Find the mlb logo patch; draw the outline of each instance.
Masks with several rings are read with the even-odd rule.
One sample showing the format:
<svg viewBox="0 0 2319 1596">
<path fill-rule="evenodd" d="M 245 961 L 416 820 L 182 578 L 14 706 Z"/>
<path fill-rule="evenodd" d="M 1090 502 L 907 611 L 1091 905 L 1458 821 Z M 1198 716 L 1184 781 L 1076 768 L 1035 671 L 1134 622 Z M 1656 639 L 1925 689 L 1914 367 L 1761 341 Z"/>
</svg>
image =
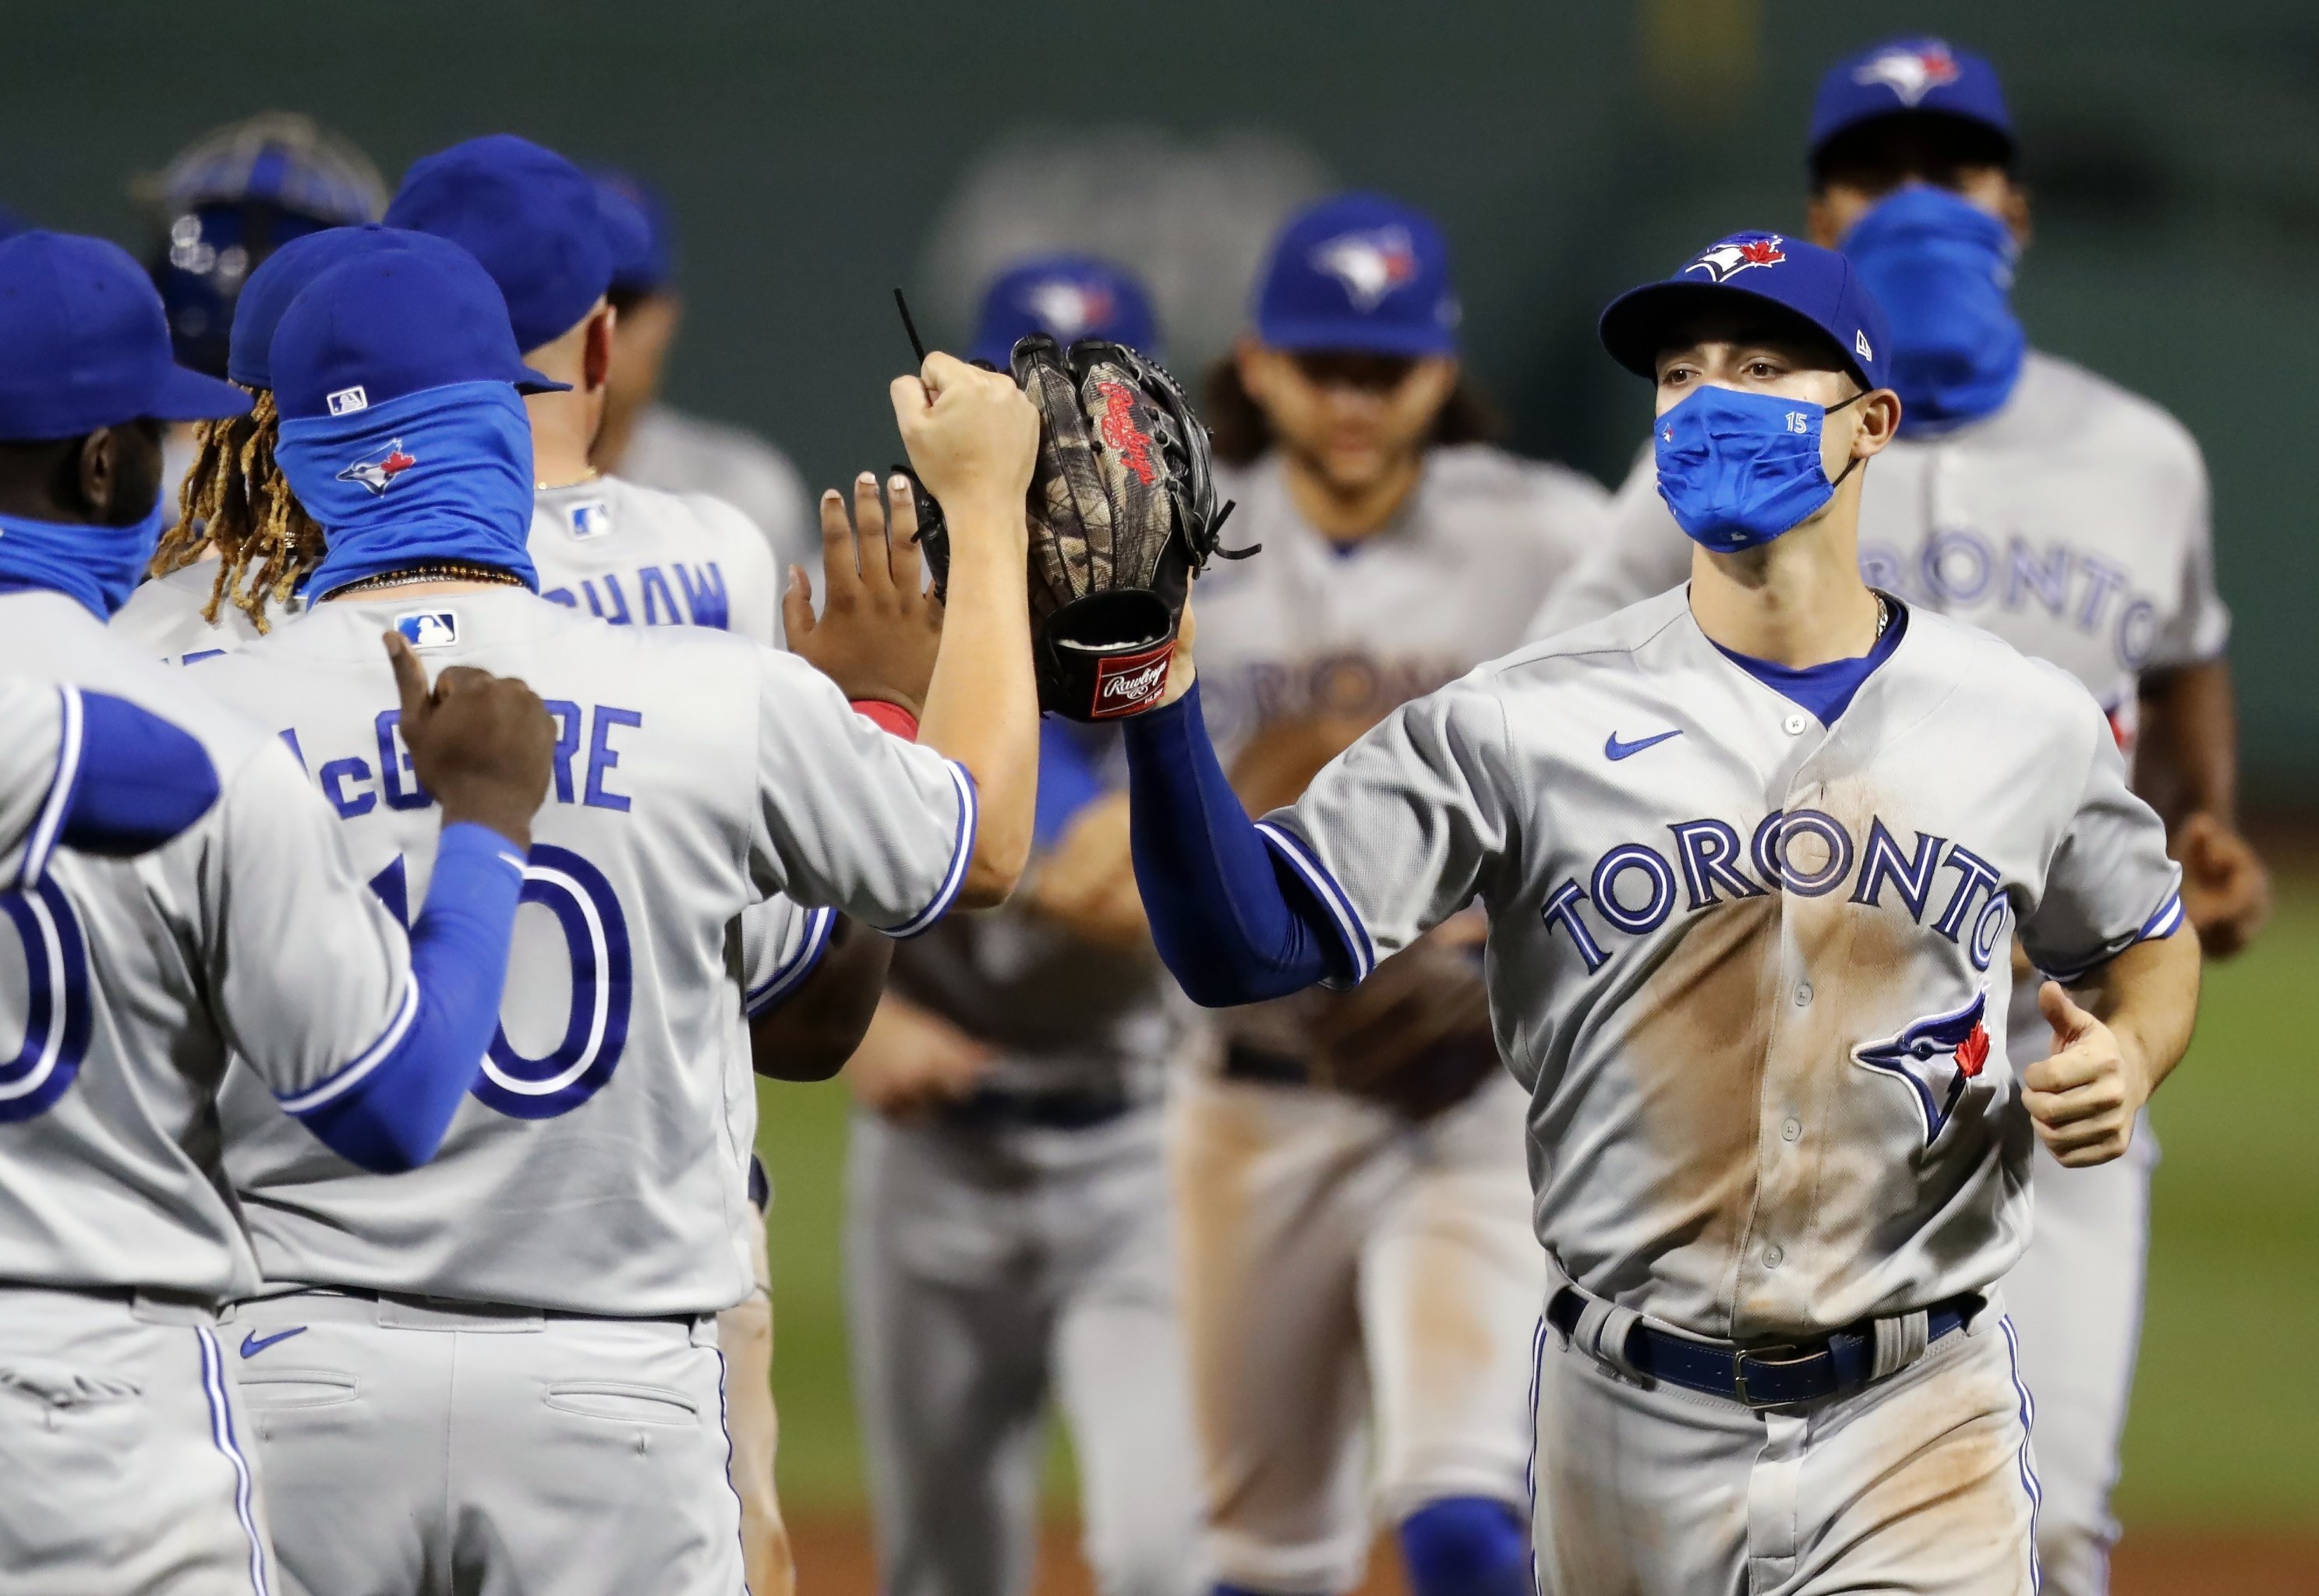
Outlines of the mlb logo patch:
<svg viewBox="0 0 2319 1596">
<path fill-rule="evenodd" d="M 397 632 L 416 649 L 447 646 L 458 643 L 458 625 L 456 610 L 426 610 L 403 613 L 395 618 L 394 626 Z"/>
<path fill-rule="evenodd" d="M 364 386 L 357 384 L 329 393 L 326 401 L 330 415 L 338 416 L 359 412 L 368 408 L 366 392 Z"/>
<path fill-rule="evenodd" d="M 591 500 L 573 503 L 566 511 L 568 530 L 574 540 L 591 540 L 608 536 L 613 529 L 611 509 L 608 500 Z"/>
</svg>

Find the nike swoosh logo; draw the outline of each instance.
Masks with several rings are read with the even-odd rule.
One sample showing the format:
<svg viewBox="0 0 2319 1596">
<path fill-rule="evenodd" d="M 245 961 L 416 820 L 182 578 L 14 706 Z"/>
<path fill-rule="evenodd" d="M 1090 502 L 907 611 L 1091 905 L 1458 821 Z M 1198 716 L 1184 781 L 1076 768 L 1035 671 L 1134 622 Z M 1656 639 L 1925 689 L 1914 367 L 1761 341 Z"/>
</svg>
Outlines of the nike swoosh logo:
<svg viewBox="0 0 2319 1596">
<path fill-rule="evenodd" d="M 247 1332 L 239 1348 L 240 1356 L 246 1359 L 276 1343 L 303 1332 L 308 1327 L 301 1325 L 262 1338 L 258 1337 L 254 1330 Z"/>
<path fill-rule="evenodd" d="M 1607 738 L 1603 751 L 1606 758 L 1614 762 L 1623 760 L 1636 753 L 1683 734 L 1682 728 L 1678 728 L 1631 742 L 1622 742 L 1614 732 Z"/>
</svg>

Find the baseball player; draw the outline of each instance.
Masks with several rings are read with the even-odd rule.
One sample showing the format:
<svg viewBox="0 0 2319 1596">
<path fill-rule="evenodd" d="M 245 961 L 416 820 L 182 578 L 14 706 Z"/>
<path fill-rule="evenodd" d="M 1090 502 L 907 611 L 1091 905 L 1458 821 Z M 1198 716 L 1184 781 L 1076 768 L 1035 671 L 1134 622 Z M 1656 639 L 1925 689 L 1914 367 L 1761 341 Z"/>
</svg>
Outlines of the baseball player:
<svg viewBox="0 0 2319 1596">
<path fill-rule="evenodd" d="M 532 434 L 517 388 L 550 381 L 522 367 L 506 301 L 471 254 L 422 234 L 397 251 L 359 254 L 316 277 L 284 313 L 271 347 L 284 475 L 325 533 L 305 618 L 197 671 L 197 680 L 296 740 L 359 868 L 393 905 L 429 874 L 425 794 L 405 771 L 378 676 L 351 642 L 386 625 L 432 663 L 519 659 L 559 723 L 554 788 L 527 865 L 525 899 L 546 911 L 518 936 L 501 1029 L 430 1179 L 404 1192 L 269 1131 L 246 1090 L 229 1090 L 230 1168 L 272 1294 L 241 1305 L 237 1374 L 277 1479 L 278 1547 L 291 1583 L 314 1592 L 528 1588 L 559 1591 L 731 1591 L 742 1582 L 738 1506 L 729 1487 L 714 1314 L 748 1294 L 746 1160 L 754 1128 L 754 1089 L 740 1061 L 743 981 L 733 938 L 744 906 L 772 892 L 907 934 L 951 906 L 1002 898 L 1026 852 L 1035 742 L 1021 573 L 1032 417 L 1011 384 L 942 356 L 895 392 L 907 444 L 947 509 L 957 553 L 920 747 L 870 725 L 805 661 L 699 627 L 611 627 L 531 591 Z"/>
<path fill-rule="evenodd" d="M 1180 646 L 1168 708 L 1127 725 L 1137 873 L 1162 957 L 1196 1000 L 1246 1003 L 1325 981 L 1348 984 L 1478 897 L 1487 916 L 1490 1004 L 1497 1042 L 1524 1087 L 1536 1229 L 1550 1269 L 1537 1366 L 1536 1555 L 1545 1591 L 2032 1591 L 2037 1585 L 2028 1402 L 1996 1287 L 2026 1239 L 2032 1143 L 2078 1167 L 2122 1157 L 2138 1109 L 2188 1043 L 2199 972 L 2159 818 L 2136 798 L 2100 707 L 2068 673 L 1859 580 L 1860 478 L 1901 420 L 1884 323 L 1843 257 L 1776 234 L 1738 233 L 1609 307 L 1601 333 L 1622 365 L 1656 379 L 1657 480 L 1695 550 L 1690 584 L 1481 668 L 1396 712 L 1320 774 L 1299 804 L 1251 825 L 1226 786 Z M 2017 1072 L 2004 1050 L 2016 933 L 2036 960 L 2053 1051 Z"/>
<path fill-rule="evenodd" d="M 2141 791 L 2169 822 L 2170 850 L 2184 864 L 2184 906 L 2209 953 L 2234 952 L 2255 933 L 2269 902 L 2262 865 L 2234 828 L 2235 722 L 2224 648 L 2230 618 L 2215 590 L 2206 473 L 2196 442 L 2158 407 L 2027 343 L 2007 293 L 2028 224 L 2027 196 L 2014 176 L 2015 138 L 1995 73 L 1983 59 L 1928 39 L 1887 43 L 1836 65 L 1823 80 L 1812 125 L 1812 237 L 1843 248 L 1892 318 L 1893 383 L 1905 403 L 1901 432 L 1863 491 L 1861 554 L 1865 579 L 1919 606 L 1954 615 L 2073 673 L 2106 708 Z M 2158 1151 L 2145 1130 L 2126 1159 L 2097 1170 L 2067 1171 L 2041 1156 L 2035 1233 L 2008 1291 L 2036 1407 L 2044 1501 L 2039 1525 L 2047 1588 L 2068 1596 L 2098 1596 L 2117 1528 L 2108 1511 L 2141 1321 L 2150 1177 Z M 1538 619 L 1541 636 L 1681 582 L 1688 546 L 1644 467 L 1620 491 L 1617 528 Z M 2025 981 L 2009 1027 L 2017 1069 L 2033 1064 L 2047 1045 Z"/>
<path fill-rule="evenodd" d="M 846 1273 L 853 1370 L 873 1497 L 880 1589 L 889 1596 L 1022 1596 L 1033 1570 L 1045 1416 L 1051 1402 L 1069 1428 L 1078 1460 L 1085 1556 L 1105 1596 L 1189 1596 L 1205 1582 L 1195 1546 L 1201 1515 L 1161 1143 L 1161 1074 L 1178 1032 L 1139 917 L 1123 933 L 1056 901 L 1048 879 L 1072 869 L 1074 851 L 1116 823 L 1104 778 L 1117 745 L 1055 717 L 1043 722 L 1034 866 L 1018 902 L 997 915 L 956 917 L 899 950 L 887 997 L 848 1073 L 858 1100 L 847 1163 Z M 1042 257 L 1016 263 L 988 288 L 971 354 L 1001 370 L 1023 334 L 1112 338 L 1150 350 L 1156 329 L 1142 285 L 1118 266 L 1078 257 Z"/>
<path fill-rule="evenodd" d="M 1223 1015 L 1207 1055 L 1178 1093 L 1172 1145 L 1196 1398 L 1205 1458 L 1211 1555 L 1226 1587 L 1274 1593 L 1330 1592 L 1358 1585 L 1376 1515 L 1396 1527 L 1405 1565 L 1421 1596 L 1515 1591 L 1527 1582 L 1524 1390 L 1541 1274 L 1528 1225 L 1517 1089 L 1496 1064 L 1472 917 L 1425 940 L 1359 995 L 1303 996 Z M 1214 382 L 1219 495 L 1238 501 L 1227 535 L 1262 556 L 1214 567 L 1199 583 L 1204 673 L 1219 736 L 1244 799 L 1259 813 L 1294 798 L 1319 767 L 1376 719 L 1505 650 L 1601 523 L 1603 494 L 1588 478 L 1496 449 L 1458 361 L 1458 314 L 1444 239 L 1430 219 L 1391 200 L 1355 194 L 1310 207 L 1277 237 L 1255 295 L 1254 324 Z"/>
<path fill-rule="evenodd" d="M 617 203 L 635 209 L 644 225 L 622 231 L 609 297 L 618 315 L 602 423 L 591 456 L 599 467 L 632 483 L 677 494 L 705 493 L 736 507 L 756 526 L 779 569 L 817 563 L 821 551 L 811 496 L 796 467 L 781 451 L 751 432 L 681 410 L 659 397 L 664 366 L 682 320 L 685 304 L 676 282 L 674 226 L 663 197 L 654 187 L 628 174 L 614 173 L 598 178 Z"/>
<path fill-rule="evenodd" d="M 259 1275 L 221 1170 L 217 1099 L 230 1050 L 240 1057 L 262 1118 L 368 1169 L 408 1169 L 432 1155 L 494 1025 L 532 815 L 546 788 L 553 733 L 540 702 L 519 683 L 447 674 L 431 695 L 405 656 L 404 727 L 412 767 L 441 800 L 438 863 L 409 938 L 369 894 L 289 748 L 104 630 L 147 563 L 160 527 L 163 425 L 230 414 L 247 396 L 172 363 L 162 302 L 132 258 L 100 240 L 32 231 L 0 247 L 0 672 L 56 698 L 57 744 L 8 740 L 8 766 L 40 771 L 51 789 L 0 904 L 23 950 L 0 977 L 0 1026 L 22 1043 L 0 1069 L 0 1564 L 23 1589 L 75 1596 L 135 1591 L 199 1596 L 271 1591 L 271 1563 L 243 1412 L 215 1329 L 219 1303 L 253 1290 Z M 114 769 L 127 731 L 133 770 Z"/>
</svg>

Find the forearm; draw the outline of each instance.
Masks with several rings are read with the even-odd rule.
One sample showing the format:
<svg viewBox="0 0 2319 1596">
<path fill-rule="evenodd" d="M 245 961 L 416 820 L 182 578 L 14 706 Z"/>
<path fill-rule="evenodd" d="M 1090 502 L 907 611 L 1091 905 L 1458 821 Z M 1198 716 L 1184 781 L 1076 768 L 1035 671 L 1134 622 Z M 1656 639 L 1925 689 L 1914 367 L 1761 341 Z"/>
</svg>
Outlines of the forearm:
<svg viewBox="0 0 2319 1596">
<path fill-rule="evenodd" d="M 877 1010 L 891 960 L 893 942 L 842 916 L 835 924 L 826 950 L 805 978 L 764 1007 L 752 1011 L 750 1030 L 753 1068 L 761 1077 L 789 1081 L 819 1081 L 835 1075 L 856 1050 Z"/>
<path fill-rule="evenodd" d="M 1190 997 L 1205 1006 L 1223 1006 L 1282 996 L 1351 970 L 1327 912 L 1277 860 L 1234 794 L 1207 737 L 1196 686 L 1181 699 L 1126 722 L 1132 852 L 1137 879 L 1159 953 Z"/>
<path fill-rule="evenodd" d="M 2235 829 L 2237 790 L 2237 733 L 2233 689 L 2227 662 L 2219 659 L 2151 675 L 2143 681 L 2133 771 L 2134 789 L 2159 812 L 2171 834 L 2189 815 L 2204 813 Z"/>
<path fill-rule="evenodd" d="M 522 861 L 495 832 L 470 822 L 445 825 L 428 895 L 411 933 L 411 990 L 415 995 L 373 1050 L 321 1087 L 284 1104 L 334 1151 L 374 1173 L 395 1173 L 430 1160 L 475 1078 L 497 1031 L 512 929 L 522 884 Z"/>
<path fill-rule="evenodd" d="M 2197 933 L 2186 923 L 2166 938 L 2137 942 L 2102 966 L 2082 982 L 2082 990 L 2091 996 L 2084 1005 L 2105 1023 L 2117 1040 L 2121 1056 L 2136 1066 L 2145 1099 L 2173 1069 L 2188 1048 L 2195 1021 L 2202 974 Z"/>
<path fill-rule="evenodd" d="M 963 765 L 978 786 L 979 820 L 969 870 L 958 901 L 966 907 L 990 907 L 1006 899 L 1027 862 L 1032 839 L 1038 764 L 1038 713 L 1025 595 L 1026 527 L 1019 503 L 1010 512 L 961 505 L 952 511 L 953 561 L 950 573 L 942 639 L 919 726 L 919 742 Z"/>
</svg>

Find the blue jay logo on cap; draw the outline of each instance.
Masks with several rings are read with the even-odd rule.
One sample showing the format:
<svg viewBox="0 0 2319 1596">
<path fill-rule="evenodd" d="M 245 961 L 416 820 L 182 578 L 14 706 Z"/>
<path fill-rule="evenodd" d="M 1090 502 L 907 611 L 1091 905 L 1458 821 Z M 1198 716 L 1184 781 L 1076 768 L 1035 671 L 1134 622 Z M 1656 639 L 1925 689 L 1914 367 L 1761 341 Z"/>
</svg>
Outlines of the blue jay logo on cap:
<svg viewBox="0 0 2319 1596">
<path fill-rule="evenodd" d="M 1771 234 L 1728 239 L 1710 248 L 1683 269 L 1685 274 L 1703 270 L 1713 283 L 1721 284 L 1746 268 L 1775 266 L 1789 258 L 1781 246 L 1783 241 L 1782 235 Z"/>
<path fill-rule="evenodd" d="M 375 495 L 383 495 L 404 473 L 417 464 L 418 460 L 403 449 L 401 438 L 396 438 L 383 453 L 355 462 L 338 473 L 338 480 L 360 483 Z"/>
<path fill-rule="evenodd" d="M 1107 284 L 1057 277 L 1032 284 L 1024 292 L 1023 300 L 1041 325 L 1050 329 L 1060 342 L 1069 343 L 1093 328 L 1110 322 L 1115 312 L 1115 297 Z"/>
<path fill-rule="evenodd" d="M 1956 82 L 1960 75 L 1959 68 L 1946 43 L 1937 41 L 1926 41 L 1884 51 L 1854 70 L 1854 82 L 1865 86 L 1879 85 L 1888 87 L 1905 106 L 1916 107 L 1932 89 Z"/>
<path fill-rule="evenodd" d="M 567 510 L 567 522 L 571 535 L 576 540 L 591 540 L 608 536 L 613 530 L 613 519 L 609 500 L 599 499 L 573 503 Z"/>
<path fill-rule="evenodd" d="M 457 617 L 455 610 L 407 612 L 395 618 L 394 629 L 416 649 L 455 645 L 458 640 Z"/>
<path fill-rule="evenodd" d="M 1364 312 L 1374 311 L 1387 294 L 1415 279 L 1419 269 L 1415 250 L 1408 230 L 1396 225 L 1373 230 L 1343 234 L 1317 245 L 1310 257 L 1312 266 L 1341 280 L 1356 308 Z"/>
</svg>

